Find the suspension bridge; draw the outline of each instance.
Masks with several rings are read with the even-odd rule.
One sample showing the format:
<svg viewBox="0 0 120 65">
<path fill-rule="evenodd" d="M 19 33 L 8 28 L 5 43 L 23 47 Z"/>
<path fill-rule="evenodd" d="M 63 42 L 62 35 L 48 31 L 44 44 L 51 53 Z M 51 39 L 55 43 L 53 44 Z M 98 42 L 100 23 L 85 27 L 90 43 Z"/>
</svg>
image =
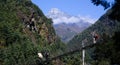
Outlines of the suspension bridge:
<svg viewBox="0 0 120 65">
<path fill-rule="evenodd" d="M 64 53 L 54 57 L 46 59 L 47 60 L 42 61 L 43 65 L 45 65 L 47 63 L 51 62 L 53 60 L 59 59 L 68 55 L 71 55 L 75 53 L 75 52 L 79 52 L 85 50 L 86 49 L 93 48 L 93 47 L 101 45 L 103 43 L 94 43 L 86 46 L 82 46 L 82 47 L 75 50 Z M 85 65 L 84 62 L 84 56 L 83 59 L 83 65 Z M 83 53 L 83 57 L 84 55 L 86 53 Z"/>
</svg>

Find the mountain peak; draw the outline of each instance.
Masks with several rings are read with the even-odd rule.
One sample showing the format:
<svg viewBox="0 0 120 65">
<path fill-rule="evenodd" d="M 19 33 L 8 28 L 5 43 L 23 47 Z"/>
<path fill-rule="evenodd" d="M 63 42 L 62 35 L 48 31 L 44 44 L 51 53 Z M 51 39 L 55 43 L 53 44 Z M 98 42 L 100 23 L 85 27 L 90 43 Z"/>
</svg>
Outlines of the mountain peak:
<svg viewBox="0 0 120 65">
<path fill-rule="evenodd" d="M 56 8 L 52 8 L 48 13 L 49 14 L 63 14 L 65 13 L 60 10 L 61 9 Z"/>
<path fill-rule="evenodd" d="M 52 8 L 48 13 L 46 16 L 49 18 L 52 18 L 54 23 L 55 24 L 64 23 L 62 22 L 67 23 L 74 23 L 82 21 L 86 22 L 93 23 L 97 20 L 95 19 L 94 19 L 89 16 L 82 16 L 78 14 L 79 15 L 74 16 L 64 12 L 57 8 Z"/>
</svg>

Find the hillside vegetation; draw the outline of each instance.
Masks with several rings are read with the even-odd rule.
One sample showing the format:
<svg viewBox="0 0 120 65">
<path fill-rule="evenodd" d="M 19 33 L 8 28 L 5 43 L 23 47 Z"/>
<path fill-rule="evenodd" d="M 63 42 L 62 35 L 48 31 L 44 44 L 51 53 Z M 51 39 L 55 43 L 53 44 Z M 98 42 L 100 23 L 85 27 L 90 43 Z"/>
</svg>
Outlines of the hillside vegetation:
<svg viewBox="0 0 120 65">
<path fill-rule="evenodd" d="M 97 22 L 85 30 L 81 33 L 77 35 L 71 40 L 70 40 L 68 44 L 69 50 L 72 50 L 77 49 L 81 47 L 82 47 L 82 42 L 85 41 L 84 44 L 86 46 L 92 44 L 93 44 L 93 37 L 92 33 L 95 32 L 98 36 L 97 43 L 95 44 L 99 44 L 98 45 L 92 48 L 86 49 L 86 56 L 85 61 L 86 59 L 85 63 L 95 65 L 120 65 L 120 59 L 119 61 L 120 55 L 120 50 L 117 49 L 120 49 L 119 47 L 120 43 L 119 38 L 120 40 L 120 21 L 116 19 L 112 20 L 114 19 L 109 18 L 109 16 L 111 13 L 113 9 L 112 8 L 109 10 L 102 16 L 100 18 Z M 81 55 L 78 53 L 75 54 L 78 55 L 78 54 Z"/>
<path fill-rule="evenodd" d="M 94 31 L 97 35 L 98 33 L 99 38 L 98 42 L 102 42 L 103 39 L 102 38 L 103 35 L 105 34 L 110 36 L 111 38 L 113 36 L 115 32 L 119 32 L 120 30 L 120 26 L 119 28 L 120 24 L 117 20 L 112 20 L 107 16 L 111 13 L 112 9 L 111 9 L 107 11 L 105 15 L 104 13 L 104 15 L 99 18 L 101 19 L 97 19 L 99 20 L 94 24 L 79 34 L 74 37 L 73 39 L 68 42 L 68 45 L 72 48 L 79 48 L 81 45 L 82 41 L 86 39 L 88 41 L 84 44 L 86 45 L 94 43 L 93 42 L 93 38 L 92 34 Z"/>
<path fill-rule="evenodd" d="M 38 52 L 44 52 L 46 51 L 50 53 L 50 57 L 52 57 L 58 54 L 63 51 L 65 46 L 59 39 L 56 35 L 54 29 L 52 25 L 52 20 L 45 17 L 41 10 L 29 0 L 0 0 L 0 65 L 39 65 L 39 59 L 37 55 Z M 34 20 L 35 20 L 34 24 L 31 28 L 29 23 L 32 16 L 33 16 Z"/>
<path fill-rule="evenodd" d="M 120 32 L 120 23 L 116 20 L 112 20 L 107 16 L 111 13 L 112 9 L 108 10 L 106 14 L 101 17 L 97 22 L 90 27 L 83 31 L 83 32 L 76 36 L 70 41 L 69 40 L 68 46 L 67 46 L 61 42 L 59 38 L 57 37 L 54 29 L 52 25 L 52 20 L 46 17 L 38 7 L 29 0 L 0 0 L 0 65 L 46 65 L 81 65 L 82 63 L 81 56 L 82 56 L 81 52 L 77 52 L 74 54 L 62 57 L 63 58 L 59 58 L 50 62 L 45 61 L 47 62 L 44 63 L 43 60 L 48 60 L 50 59 L 48 58 L 53 58 L 60 55 L 60 54 L 67 53 L 65 52 L 69 50 L 71 51 L 80 47 L 81 47 L 81 44 L 82 40 L 86 39 L 87 41 L 85 44 L 85 45 L 92 44 L 92 37 L 91 33 L 95 31 L 99 36 L 99 39 L 97 43 L 102 43 L 105 45 L 101 45 L 93 48 L 92 50 L 93 52 L 90 51 L 90 53 L 86 52 L 86 59 L 85 57 L 86 64 L 99 65 L 113 65 L 117 64 L 119 65 L 120 59 L 119 61 L 120 55 L 119 46 L 120 46 L 119 42 Z M 40 52 L 44 52 L 43 53 L 44 58 L 42 59 L 39 58 L 37 54 Z M 65 49 L 68 47 L 69 47 L 69 49 Z M 90 48 L 88 51 L 91 50 Z"/>
</svg>

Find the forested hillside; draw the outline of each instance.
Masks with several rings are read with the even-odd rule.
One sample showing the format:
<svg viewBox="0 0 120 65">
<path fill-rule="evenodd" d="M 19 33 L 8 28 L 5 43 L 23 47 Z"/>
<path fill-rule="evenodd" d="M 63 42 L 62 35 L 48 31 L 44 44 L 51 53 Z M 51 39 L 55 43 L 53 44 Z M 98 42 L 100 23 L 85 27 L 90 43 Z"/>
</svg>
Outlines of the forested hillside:
<svg viewBox="0 0 120 65">
<path fill-rule="evenodd" d="M 110 9 L 102 16 L 100 18 L 97 22 L 88 28 L 78 35 L 76 35 L 71 41 L 70 40 L 68 44 L 69 50 L 79 49 L 78 48 L 82 47 L 82 43 L 83 41 L 85 46 L 92 44 L 93 44 L 93 40 L 94 36 L 92 34 L 93 32 L 97 34 L 98 35 L 98 39 L 96 40 L 96 44 L 98 44 L 98 45 L 92 48 L 90 48 L 86 49 L 86 56 L 85 61 L 86 59 L 85 63 L 89 64 L 89 63 L 93 65 L 120 65 L 120 50 L 118 50 L 120 45 L 120 40 L 119 42 L 120 36 L 120 21 L 117 19 L 113 19 L 108 16 L 113 14 L 110 13 L 114 10 L 112 8 Z M 80 53 L 76 53 L 77 56 Z M 119 14 L 120 13 L 116 14 L 119 15 Z"/>
<path fill-rule="evenodd" d="M 53 58 L 62 54 L 69 50 L 72 51 L 82 46 L 81 45 L 82 40 L 86 40 L 86 41 L 85 45 L 92 44 L 92 41 L 93 37 L 91 33 L 94 32 L 98 34 L 99 36 L 97 43 L 102 43 L 105 45 L 100 45 L 93 48 L 92 50 L 93 52 L 90 51 L 90 56 L 88 52 L 87 51 L 85 59 L 86 60 L 86 64 L 99 65 L 115 65 L 115 64 L 119 65 L 120 59 L 119 61 L 120 55 L 119 46 L 120 46 L 119 42 L 120 36 L 120 24 L 119 20 L 110 20 L 112 19 L 107 16 L 110 14 L 111 14 L 112 9 L 108 10 L 105 15 L 104 15 L 94 24 L 78 35 L 73 38 L 68 44 L 68 46 L 67 46 L 61 42 L 59 38 L 57 37 L 54 29 L 52 25 L 52 20 L 46 17 L 38 7 L 29 0 L 0 0 L 0 65 L 46 65 L 80 65 L 82 64 L 81 55 L 82 57 L 81 52 L 77 52 L 74 54 L 58 58 L 49 62 L 46 60 L 50 60 L 50 58 Z M 42 53 L 44 57 L 41 60 L 38 56 L 38 53 Z M 65 49 L 68 47 L 69 47 L 69 49 Z"/>
<path fill-rule="evenodd" d="M 52 25 L 52 20 L 45 17 L 41 10 L 35 5 L 30 1 L 32 0 L 0 0 L 0 65 L 39 65 L 40 62 L 37 53 L 40 52 L 44 52 L 46 51 L 50 53 L 50 57 L 54 56 L 58 54 L 63 51 L 65 46 L 59 39 L 56 35 L 54 29 Z"/>
<path fill-rule="evenodd" d="M 107 14 L 105 14 L 99 18 L 99 20 L 94 24 L 85 30 L 81 33 L 75 36 L 73 39 L 69 41 L 68 46 L 70 46 L 70 48 L 79 48 L 81 45 L 82 41 L 86 39 L 88 41 L 84 44 L 86 45 L 94 43 L 93 42 L 93 37 L 92 33 L 95 32 L 97 35 L 98 33 L 99 38 L 98 42 L 102 42 L 103 40 L 103 38 L 102 38 L 104 34 L 110 36 L 111 38 L 114 34 L 116 32 L 120 31 L 120 27 L 118 26 L 120 26 L 120 22 L 119 22 L 116 20 L 112 20 L 107 16 L 111 13 L 112 9 L 109 10 L 105 13 Z"/>
</svg>

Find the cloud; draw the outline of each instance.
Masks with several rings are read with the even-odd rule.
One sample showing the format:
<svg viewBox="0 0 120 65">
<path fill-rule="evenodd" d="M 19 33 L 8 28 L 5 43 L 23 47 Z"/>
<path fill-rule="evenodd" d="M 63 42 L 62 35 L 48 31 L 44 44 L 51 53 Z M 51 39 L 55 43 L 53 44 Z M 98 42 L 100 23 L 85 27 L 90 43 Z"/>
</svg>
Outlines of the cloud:
<svg viewBox="0 0 120 65">
<path fill-rule="evenodd" d="M 57 8 L 52 8 L 48 13 L 46 16 L 49 18 L 52 18 L 54 23 L 54 24 L 65 23 L 74 23 L 82 21 L 86 22 L 93 23 L 97 20 L 95 19 L 94 19 L 89 16 L 80 16 L 82 15 L 73 16 L 66 13 L 65 13 Z"/>
</svg>

